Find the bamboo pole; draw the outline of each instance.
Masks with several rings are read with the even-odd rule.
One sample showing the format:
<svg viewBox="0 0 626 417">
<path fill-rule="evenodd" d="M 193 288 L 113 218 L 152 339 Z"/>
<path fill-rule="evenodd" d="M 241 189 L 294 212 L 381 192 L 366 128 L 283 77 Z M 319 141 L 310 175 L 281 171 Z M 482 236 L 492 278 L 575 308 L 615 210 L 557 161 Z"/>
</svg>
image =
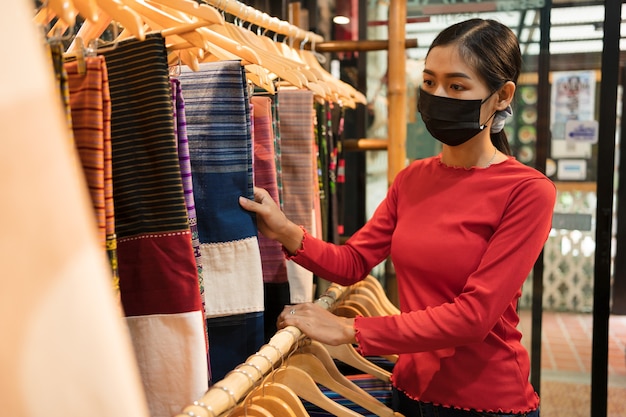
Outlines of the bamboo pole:
<svg viewBox="0 0 626 417">
<path fill-rule="evenodd" d="M 314 47 L 317 52 L 331 52 L 354 51 L 368 51 L 389 50 L 389 41 L 385 40 L 359 40 L 355 41 L 349 40 L 332 40 L 313 45 L 310 43 L 304 46 L 308 48 Z M 418 46 L 418 39 L 406 39 L 404 42 L 404 48 L 414 48 Z"/>
<path fill-rule="evenodd" d="M 348 151 L 360 151 L 383 150 L 387 150 L 388 146 L 388 142 L 387 139 L 371 138 L 362 138 L 360 139 L 346 139 L 342 141 L 343 146 L 343 150 Z"/>
<path fill-rule="evenodd" d="M 405 22 L 407 17 L 406 2 L 402 0 L 391 0 L 389 10 L 389 41 L 388 64 L 388 178 L 388 184 L 392 183 L 397 174 L 406 164 L 406 121 L 407 117 L 406 100 L 406 72 L 405 41 L 406 33 Z"/>
<path fill-rule="evenodd" d="M 255 387 L 270 373 L 280 365 L 293 349 L 297 348 L 299 340 L 303 337 L 303 333 L 296 327 L 289 326 L 276 332 L 274 336 L 254 354 L 219 381 L 214 384 L 203 396 L 192 404 L 187 406 L 175 417 L 217 417 L 231 410 L 242 401 L 249 392 Z M 315 303 L 328 310 L 332 311 L 336 303 L 346 295 L 348 287 L 331 284 L 324 294 L 317 299 Z"/>
</svg>

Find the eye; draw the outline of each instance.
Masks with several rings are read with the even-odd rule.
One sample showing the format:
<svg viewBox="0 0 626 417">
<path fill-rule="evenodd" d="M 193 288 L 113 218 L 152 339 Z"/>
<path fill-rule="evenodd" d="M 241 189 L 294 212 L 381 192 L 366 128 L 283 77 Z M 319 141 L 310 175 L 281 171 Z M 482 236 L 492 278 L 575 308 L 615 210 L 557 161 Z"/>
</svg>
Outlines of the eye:
<svg viewBox="0 0 626 417">
<path fill-rule="evenodd" d="M 428 79 L 424 79 L 422 85 L 423 83 L 423 86 L 431 87 L 435 84 L 434 83 L 433 81 Z"/>
<path fill-rule="evenodd" d="M 450 87 L 452 90 L 457 91 L 463 91 L 464 89 L 464 87 L 459 84 L 451 84 Z"/>
</svg>

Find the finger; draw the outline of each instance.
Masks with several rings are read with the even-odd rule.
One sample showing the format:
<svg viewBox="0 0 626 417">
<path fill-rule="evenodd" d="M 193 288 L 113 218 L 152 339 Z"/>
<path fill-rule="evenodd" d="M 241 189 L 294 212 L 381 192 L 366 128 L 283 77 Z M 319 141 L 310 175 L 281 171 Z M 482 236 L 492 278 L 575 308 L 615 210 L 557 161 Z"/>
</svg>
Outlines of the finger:
<svg viewBox="0 0 626 417">
<path fill-rule="evenodd" d="M 260 205 L 260 204 L 243 196 L 239 196 L 239 203 L 241 207 L 249 211 L 257 211 L 257 210 Z"/>
</svg>

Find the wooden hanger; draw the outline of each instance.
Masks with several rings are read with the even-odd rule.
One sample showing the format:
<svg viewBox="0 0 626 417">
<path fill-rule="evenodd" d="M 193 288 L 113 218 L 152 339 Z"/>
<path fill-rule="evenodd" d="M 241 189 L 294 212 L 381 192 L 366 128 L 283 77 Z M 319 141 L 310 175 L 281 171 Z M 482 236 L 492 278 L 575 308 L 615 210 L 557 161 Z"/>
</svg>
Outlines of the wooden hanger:
<svg viewBox="0 0 626 417">
<path fill-rule="evenodd" d="M 259 405 L 255 404 L 240 404 L 233 409 L 228 415 L 230 417 L 243 417 L 247 416 L 254 417 L 276 417 L 270 411 Z"/>
<path fill-rule="evenodd" d="M 349 287 L 347 297 L 349 297 L 354 294 L 361 295 L 368 298 L 374 302 L 381 310 L 384 314 L 380 315 L 395 315 L 400 314 L 400 310 L 390 302 L 386 296 L 381 297 L 376 295 L 372 289 L 370 288 L 370 284 L 362 281 Z"/>
<path fill-rule="evenodd" d="M 257 52 L 263 61 L 263 66 L 282 79 L 299 88 L 308 88 L 316 94 L 324 96 L 326 91 L 318 84 L 318 80 L 314 73 L 308 70 L 305 66 L 289 57 L 285 56 L 280 50 L 270 43 L 267 42 L 268 38 L 243 27 L 243 21 L 257 22 L 270 21 L 263 14 L 249 7 L 239 3 L 239 12 L 235 14 L 238 18 L 238 24 L 232 23 L 226 23 L 224 28 L 215 29 L 226 36 L 230 36 L 242 44 L 248 46 Z"/>
<path fill-rule="evenodd" d="M 391 314 L 400 314 L 400 309 L 391 302 L 387 296 L 385 291 L 380 282 L 373 275 L 368 275 L 365 279 L 353 285 L 356 287 L 362 286 L 368 289 L 373 292 L 375 297 L 380 301 Z"/>
<path fill-rule="evenodd" d="M 250 22 L 258 26 L 263 26 L 267 20 L 253 8 L 235 0 L 203 0 L 208 3 L 223 10 L 231 15 Z M 291 31 L 295 31 L 295 38 L 301 40 L 307 37 L 317 42 L 323 42 L 323 37 L 312 32 L 307 32 L 293 25 L 291 25 L 285 22 L 289 26 L 282 26 L 280 31 L 275 32 L 285 35 L 291 35 Z M 288 31 L 282 31 L 284 27 L 288 27 Z"/>
<path fill-rule="evenodd" d="M 385 316 L 389 315 L 385 309 L 378 301 L 375 297 L 369 297 L 365 294 L 361 294 L 351 291 L 350 290 L 344 300 L 348 300 L 360 304 L 368 312 L 370 317 L 376 317 Z"/>
<path fill-rule="evenodd" d="M 313 341 L 307 346 L 303 346 L 297 351 L 289 357 L 288 366 L 291 365 L 297 366 L 306 371 L 318 383 L 339 394 L 353 402 L 359 405 L 378 416 L 398 416 L 398 414 L 375 398 L 341 373 L 337 367 L 325 346 L 318 342 Z"/>
<path fill-rule="evenodd" d="M 221 59 L 240 59 L 253 64 L 261 65 L 261 59 L 257 53 L 250 48 L 209 28 L 219 28 L 225 24 L 221 15 L 218 11 L 207 5 L 200 5 L 196 7 L 188 3 L 196 3 L 190 0 L 183 0 L 179 8 L 175 7 L 179 0 L 126 0 L 127 1 L 134 1 L 135 6 L 143 10 L 156 27 L 166 38 L 166 43 L 170 43 L 167 49 L 171 51 L 185 48 L 189 45 L 201 48 Z M 203 41 L 196 40 L 190 39 L 189 35 L 193 36 L 198 35 Z M 178 37 L 182 38 L 187 42 L 181 47 L 181 42 L 177 41 Z M 220 57 L 225 50 L 228 54 L 227 58 Z"/>
<path fill-rule="evenodd" d="M 360 315 L 366 317 L 370 317 L 372 316 L 371 312 L 366 309 L 364 305 L 360 303 L 350 299 L 344 298 L 341 302 L 341 306 L 347 307 L 351 307 L 352 309 L 357 311 L 358 315 Z"/>
<path fill-rule="evenodd" d="M 274 381 L 286 385 L 291 389 L 301 398 L 307 401 L 338 417 L 363 417 L 363 416 L 334 401 L 325 395 L 319 388 L 312 377 L 303 370 L 297 367 L 291 366 L 283 366 L 272 372 L 272 377 Z"/>
<path fill-rule="evenodd" d="M 308 81 L 307 87 L 318 96 L 328 100 L 332 100 L 331 89 L 325 83 L 316 71 L 311 69 L 296 56 L 291 53 L 285 53 L 290 51 L 283 49 L 280 42 L 277 42 L 265 35 L 269 31 L 277 33 L 282 22 L 276 17 L 271 17 L 265 13 L 260 13 L 260 17 L 253 19 L 260 29 L 261 27 L 265 28 L 264 33 L 257 33 L 256 38 L 258 42 L 262 43 L 264 48 L 273 54 L 284 57 L 288 60 L 290 66 L 305 76 Z"/>
<path fill-rule="evenodd" d="M 196 32 L 197 25 L 188 26 L 188 31 L 183 30 L 186 24 L 191 23 L 177 18 L 150 4 L 143 0 L 122 0 L 125 5 L 140 15 L 152 30 L 165 32 L 166 29 L 173 31 L 163 36 L 179 36 L 194 46 L 202 49 L 206 49 L 206 39 Z M 175 35 L 170 34 L 175 32 Z"/>
<path fill-rule="evenodd" d="M 273 94 L 275 93 L 275 88 L 273 83 L 268 74 L 268 71 L 259 65 L 260 59 L 256 53 L 248 48 L 240 45 L 229 39 L 204 27 L 197 27 L 200 34 L 208 38 L 209 42 L 206 46 L 207 52 L 203 57 L 199 59 L 199 62 L 212 62 L 220 60 L 241 60 L 247 71 L 247 78 L 256 85 Z M 193 45 L 185 41 L 176 43 L 173 39 L 175 34 L 186 31 L 195 25 L 190 23 L 188 27 L 184 25 L 180 27 L 170 29 L 166 29 L 160 32 L 166 37 L 166 46 L 169 52 L 168 58 L 168 62 L 172 63 L 177 61 L 179 57 L 183 58 L 188 54 L 190 49 L 193 49 Z M 195 71 L 199 70 L 199 65 L 197 60 L 192 67 L 187 60 L 182 60 Z"/>
<path fill-rule="evenodd" d="M 76 17 L 77 13 L 72 1 L 64 0 L 48 0 L 48 6 L 52 11 L 58 18 L 63 20 L 68 26 L 75 26 Z"/>
<path fill-rule="evenodd" d="M 116 42 L 128 36 L 135 36 L 138 40 L 143 41 L 146 33 L 143 19 L 138 13 L 116 0 L 95 0 L 97 6 L 96 11 L 97 18 L 88 20 L 83 23 L 77 35 L 81 37 L 88 42 L 94 39 L 98 39 L 113 20 L 119 23 L 125 28 L 121 35 L 117 37 Z M 77 45 L 73 42 L 68 48 L 67 52 L 74 52 Z"/>
<path fill-rule="evenodd" d="M 364 357 L 350 344 L 345 344 L 334 346 L 323 344 L 324 347 L 330 355 L 332 357 L 365 373 L 369 374 L 382 381 L 390 383 L 391 373 L 375 364 Z"/>
<path fill-rule="evenodd" d="M 262 407 L 268 411 L 274 416 L 296 417 L 296 415 L 286 402 L 280 398 L 269 394 L 252 397 L 248 400 L 251 403 L 249 404 L 258 405 Z"/>
<path fill-rule="evenodd" d="M 287 81 L 298 88 L 302 88 L 308 82 L 302 74 L 292 70 L 285 66 L 285 62 L 280 60 L 279 56 L 271 54 L 257 45 L 250 41 L 250 39 L 244 35 L 237 26 L 231 23 L 227 23 L 222 27 L 212 28 L 217 32 L 222 34 L 223 36 L 230 37 L 239 43 L 255 51 L 261 59 L 259 65 L 265 68 L 270 72 Z"/>
<path fill-rule="evenodd" d="M 216 53 L 216 47 L 229 52 L 238 59 L 259 64 L 260 60 L 254 51 L 240 45 L 235 42 L 212 31 L 204 26 L 213 24 L 217 25 L 208 21 L 194 19 L 186 15 L 180 10 L 175 13 L 167 13 L 166 8 L 141 0 L 124 0 L 128 6 L 142 15 L 153 30 L 160 30 L 162 35 L 166 38 L 166 42 L 177 43 L 175 39 L 181 39 L 197 51 L 209 51 L 209 53 Z M 198 58 L 199 55 L 192 52 L 187 52 L 180 55 L 184 63 L 194 70 L 199 70 Z M 212 12 L 208 12 L 208 9 L 197 9 L 197 15 L 202 16 L 216 20 Z M 188 10 L 188 5 L 183 7 Z"/>
<path fill-rule="evenodd" d="M 221 13 L 218 12 L 215 8 L 203 3 L 198 3 L 192 0 L 146 0 L 153 5 L 158 4 L 166 7 L 171 10 L 175 10 L 184 13 L 189 16 L 195 17 L 199 20 L 209 22 L 215 24 L 224 24 L 224 19 Z"/>
<path fill-rule="evenodd" d="M 75 6 L 81 16 L 86 19 L 94 22 L 98 20 L 99 16 L 98 6 L 97 5 L 96 0 L 73 0 Z"/>
<path fill-rule="evenodd" d="M 309 417 L 308 413 L 298 396 L 287 386 L 283 384 L 275 382 L 267 382 L 262 385 L 251 392 L 251 395 L 253 399 L 259 396 L 266 396 L 268 395 L 279 398 L 285 402 L 295 417 Z"/>
<path fill-rule="evenodd" d="M 363 314 L 359 309 L 351 305 L 343 304 L 338 304 L 333 310 L 334 313 L 339 316 L 344 317 L 350 318 L 354 318 L 358 316 L 362 316 Z"/>
</svg>

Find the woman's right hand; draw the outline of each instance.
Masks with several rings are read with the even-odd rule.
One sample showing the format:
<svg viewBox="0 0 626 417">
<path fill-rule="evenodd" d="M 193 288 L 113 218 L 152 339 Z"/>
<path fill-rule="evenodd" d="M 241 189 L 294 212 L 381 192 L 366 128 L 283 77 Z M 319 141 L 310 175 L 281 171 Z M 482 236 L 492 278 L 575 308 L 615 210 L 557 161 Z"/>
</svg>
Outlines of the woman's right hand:
<svg viewBox="0 0 626 417">
<path fill-rule="evenodd" d="M 241 196 L 239 198 L 239 203 L 243 209 L 256 213 L 257 222 L 257 226 L 260 232 L 266 237 L 280 242 L 290 254 L 294 254 L 300 248 L 304 233 L 302 229 L 287 218 L 270 195 L 265 189 L 254 187 L 254 201 Z"/>
</svg>

